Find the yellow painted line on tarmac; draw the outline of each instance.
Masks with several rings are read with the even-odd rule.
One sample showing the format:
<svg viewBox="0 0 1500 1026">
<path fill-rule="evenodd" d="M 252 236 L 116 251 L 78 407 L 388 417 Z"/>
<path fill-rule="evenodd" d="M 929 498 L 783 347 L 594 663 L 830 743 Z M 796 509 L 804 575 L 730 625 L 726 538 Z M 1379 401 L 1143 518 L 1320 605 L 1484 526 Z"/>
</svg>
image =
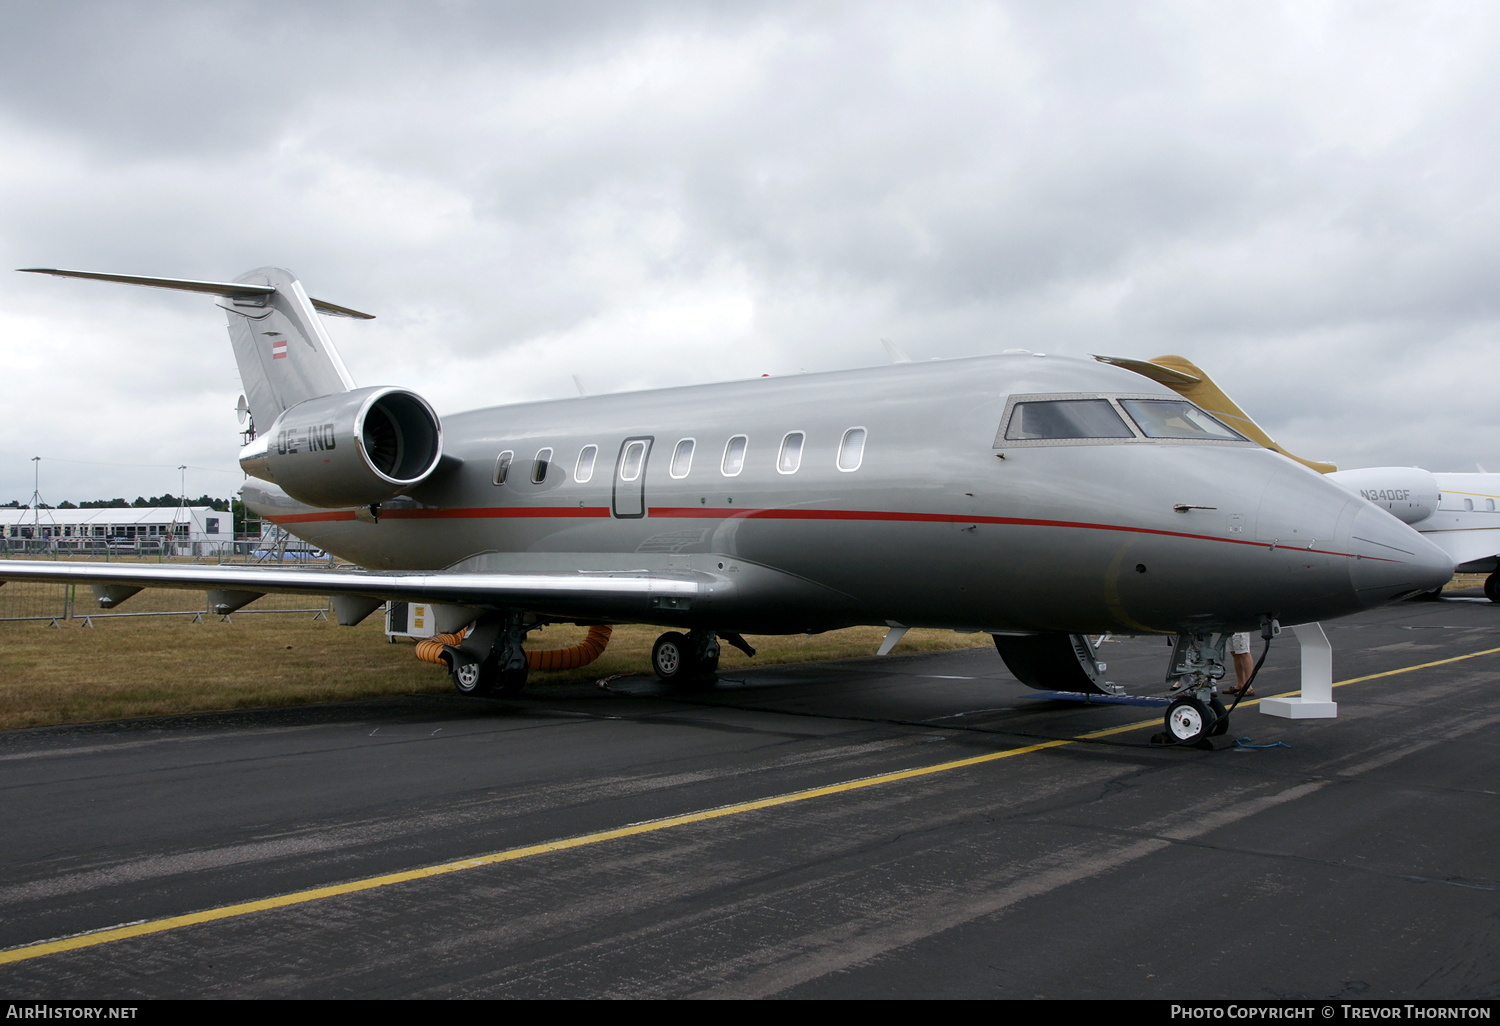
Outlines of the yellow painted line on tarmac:
<svg viewBox="0 0 1500 1026">
<path fill-rule="evenodd" d="M 1 965 L 178 929 L 395 885 L 666 830 L 674 828 L 961 769 L 1159 725 L 1160 720 L 1152 719 L 968 758 L 871 776 L 736 804 L 626 826 L 465 859 L 171 917 L 138 922 L 0 951 Z M 1498 653 L 1500 647 L 1335 682 L 1335 687 L 1406 673 Z M 1254 699 L 1240 703 L 1241 707 L 1259 703 Z"/>
</svg>

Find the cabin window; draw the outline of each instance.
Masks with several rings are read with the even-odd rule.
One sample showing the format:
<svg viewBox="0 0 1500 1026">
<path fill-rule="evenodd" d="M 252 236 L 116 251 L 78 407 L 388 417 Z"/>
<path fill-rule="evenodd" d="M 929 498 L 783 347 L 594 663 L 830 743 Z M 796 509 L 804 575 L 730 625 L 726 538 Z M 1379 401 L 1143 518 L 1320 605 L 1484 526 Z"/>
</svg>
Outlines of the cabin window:
<svg viewBox="0 0 1500 1026">
<path fill-rule="evenodd" d="M 799 470 L 805 436 L 804 432 L 790 432 L 783 438 L 778 456 L 777 465 L 778 472 L 784 474 L 792 474 Z"/>
<path fill-rule="evenodd" d="M 695 444 L 694 438 L 687 438 L 679 441 L 674 450 L 669 469 L 670 476 L 675 479 L 681 479 L 686 477 L 690 470 Z"/>
<path fill-rule="evenodd" d="M 1492 512 L 1496 510 L 1496 503 L 1494 498 L 1487 498 L 1485 501 L 1487 510 Z"/>
<path fill-rule="evenodd" d="M 620 481 L 631 482 L 638 479 L 642 470 L 647 444 L 644 440 L 637 440 L 629 443 L 620 464 Z"/>
<path fill-rule="evenodd" d="M 1015 404 L 1004 437 L 1009 440 L 1112 438 L 1131 438 L 1136 437 L 1109 401 L 1102 398 L 1019 402 Z"/>
<path fill-rule="evenodd" d="M 747 435 L 738 435 L 733 437 L 727 442 L 721 463 L 721 473 L 727 477 L 737 476 L 743 469 L 748 442 Z"/>
<path fill-rule="evenodd" d="M 575 465 L 575 481 L 586 484 L 591 478 L 593 473 L 598 450 L 597 445 L 587 445 L 580 452 Z"/>
<path fill-rule="evenodd" d="M 534 460 L 531 477 L 532 483 L 539 484 L 545 481 L 553 455 L 553 448 L 543 448 L 537 452 Z"/>
<path fill-rule="evenodd" d="M 1191 403 L 1177 400 L 1122 399 L 1122 405 L 1148 438 L 1175 439 L 1203 439 L 1245 441 L 1244 437 Z"/>
<path fill-rule="evenodd" d="M 847 430 L 841 441 L 837 459 L 837 466 L 840 471 L 847 472 L 855 471 L 861 466 L 866 437 L 866 429 L 859 427 Z"/>
<path fill-rule="evenodd" d="M 1473 511 L 1474 508 L 1472 499 L 1468 498 L 1463 499 L 1464 511 Z"/>
<path fill-rule="evenodd" d="M 492 480 L 495 485 L 501 485 L 505 484 L 514 455 L 512 451 L 507 450 L 500 453 L 497 459 Z"/>
</svg>

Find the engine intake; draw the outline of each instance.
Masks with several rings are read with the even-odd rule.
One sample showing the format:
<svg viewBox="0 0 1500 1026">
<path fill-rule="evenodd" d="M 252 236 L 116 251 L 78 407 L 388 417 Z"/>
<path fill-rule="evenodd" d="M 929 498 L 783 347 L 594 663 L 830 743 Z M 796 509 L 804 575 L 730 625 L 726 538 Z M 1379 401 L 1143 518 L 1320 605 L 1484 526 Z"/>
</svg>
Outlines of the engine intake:
<svg viewBox="0 0 1500 1026">
<path fill-rule="evenodd" d="M 240 463 L 246 474 L 275 483 L 297 502 L 328 508 L 369 505 L 391 499 L 426 480 L 442 457 L 441 425 L 433 409 L 416 393 L 389 386 L 376 386 L 310 399 L 286 409 L 267 432 L 253 441 L 241 454 Z"/>
</svg>

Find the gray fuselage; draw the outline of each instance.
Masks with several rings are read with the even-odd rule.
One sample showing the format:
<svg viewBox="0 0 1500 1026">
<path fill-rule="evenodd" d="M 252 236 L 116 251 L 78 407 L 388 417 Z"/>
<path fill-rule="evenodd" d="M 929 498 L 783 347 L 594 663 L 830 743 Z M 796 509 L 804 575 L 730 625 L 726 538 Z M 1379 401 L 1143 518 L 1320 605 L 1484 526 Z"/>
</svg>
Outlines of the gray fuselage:
<svg viewBox="0 0 1500 1026">
<path fill-rule="evenodd" d="M 1179 397 L 1127 371 L 1071 358 L 1007 355 L 510 405 L 450 416 L 442 421 L 445 461 L 426 482 L 376 511 L 317 509 L 295 503 L 275 486 L 251 480 L 243 493 L 252 510 L 344 559 L 379 570 L 697 572 L 727 584 L 688 610 L 660 609 L 649 622 L 748 633 L 790 633 L 870 623 L 988 631 L 1164 632 L 1250 629 L 1267 615 L 1291 624 L 1335 617 L 1442 583 L 1452 566 L 1446 557 L 1395 518 L 1282 456 L 1240 440 L 1122 438 L 1013 441 L 1000 437 L 1016 397 Z M 745 438 L 742 469 L 725 473 L 726 447 L 739 435 Z M 804 434 L 796 469 L 782 456 L 785 438 Z M 592 474 L 580 481 L 580 452 L 597 446 Z M 694 440 L 690 467 L 673 458 L 684 438 Z M 513 453 L 503 484 L 495 483 L 498 456 Z M 850 431 L 865 432 L 856 467 Z M 551 450 L 543 473 L 536 459 Z"/>
</svg>

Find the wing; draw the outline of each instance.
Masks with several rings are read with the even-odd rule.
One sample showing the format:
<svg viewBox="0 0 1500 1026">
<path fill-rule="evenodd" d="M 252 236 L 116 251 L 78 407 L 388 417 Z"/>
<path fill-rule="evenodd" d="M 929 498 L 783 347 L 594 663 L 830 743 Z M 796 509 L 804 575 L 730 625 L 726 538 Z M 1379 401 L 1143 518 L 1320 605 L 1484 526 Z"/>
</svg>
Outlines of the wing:
<svg viewBox="0 0 1500 1026">
<path fill-rule="evenodd" d="M 340 624 L 355 624 L 387 600 L 413 601 L 481 609 L 511 608 L 564 619 L 595 619 L 652 622 L 668 610 L 679 613 L 707 601 L 711 594 L 722 599 L 732 587 L 730 580 L 695 571 L 633 570 L 534 572 L 382 572 L 181 564 L 136 564 L 0 560 L 0 581 L 62 582 L 93 585 L 102 607 L 111 609 L 145 587 L 207 590 L 211 609 L 228 613 L 269 592 L 332 596 Z"/>
</svg>

